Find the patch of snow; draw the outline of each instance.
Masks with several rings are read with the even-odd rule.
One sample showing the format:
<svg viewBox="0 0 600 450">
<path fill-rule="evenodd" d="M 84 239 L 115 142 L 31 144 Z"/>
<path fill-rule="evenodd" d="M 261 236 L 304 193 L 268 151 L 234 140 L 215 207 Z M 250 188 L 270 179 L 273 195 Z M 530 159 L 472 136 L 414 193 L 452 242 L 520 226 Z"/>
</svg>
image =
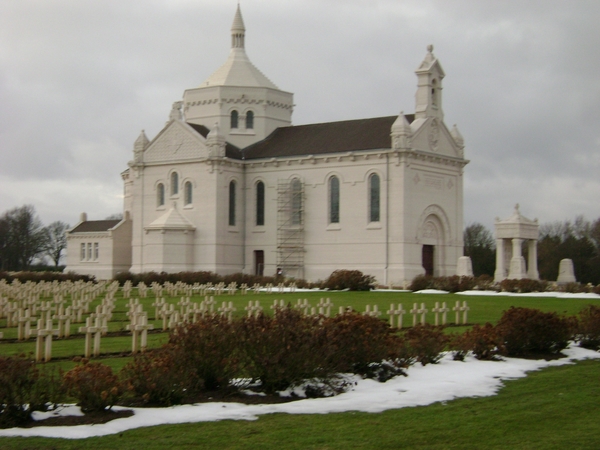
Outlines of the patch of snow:
<svg viewBox="0 0 600 450">
<path fill-rule="evenodd" d="M 0 430 L 0 436 L 36 436 L 78 439 L 119 433 L 134 428 L 170 424 L 226 420 L 256 420 L 260 415 L 275 413 L 302 414 L 322 414 L 355 411 L 376 413 L 391 409 L 427 405 L 438 402 L 445 402 L 462 397 L 494 396 L 503 385 L 503 380 L 522 378 L 529 372 L 552 366 L 569 364 L 577 360 L 600 357 L 600 352 L 584 349 L 573 345 L 563 351 L 566 357 L 551 361 L 508 358 L 502 361 L 480 361 L 472 357 L 467 357 L 464 362 L 454 361 L 450 353 L 444 355 L 439 364 L 422 366 L 414 365 L 407 370 L 408 377 L 399 376 L 382 383 L 368 379 L 354 378 L 355 384 L 349 391 L 333 397 L 299 400 L 291 403 L 254 405 L 215 402 L 190 405 L 182 405 L 165 408 L 136 408 L 114 407 L 115 411 L 130 409 L 135 413 L 131 417 L 116 419 L 105 424 L 83 425 L 68 427 L 36 427 L 27 429 L 17 428 Z M 71 414 L 78 411 L 78 407 L 66 406 L 58 413 Z"/>
<path fill-rule="evenodd" d="M 418 294 L 449 294 L 449 291 L 430 289 L 423 289 L 425 290 L 416 291 L 413 293 Z"/>
<path fill-rule="evenodd" d="M 584 299 L 600 299 L 600 295 L 592 293 L 576 293 L 554 292 L 543 292 L 521 293 L 502 292 L 490 291 L 478 291 L 474 290 L 470 291 L 457 292 L 456 295 L 493 296 L 527 297 L 563 298 Z"/>
</svg>

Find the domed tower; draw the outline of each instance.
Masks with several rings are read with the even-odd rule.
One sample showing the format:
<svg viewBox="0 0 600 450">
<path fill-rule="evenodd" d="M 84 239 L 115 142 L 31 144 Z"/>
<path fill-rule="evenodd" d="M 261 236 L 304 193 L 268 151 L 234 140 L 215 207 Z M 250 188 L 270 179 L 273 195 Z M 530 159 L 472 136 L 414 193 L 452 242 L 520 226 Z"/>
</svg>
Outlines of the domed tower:
<svg viewBox="0 0 600 450">
<path fill-rule="evenodd" d="M 230 54 L 226 62 L 198 87 L 186 90 L 183 97 L 185 120 L 190 123 L 200 124 L 212 129 L 216 123 L 228 142 L 242 148 L 265 138 L 278 127 L 291 125 L 291 118 L 293 110 L 293 94 L 281 90 L 252 64 L 245 52 L 245 28 L 239 4 L 238 4 L 231 30 L 232 41 Z"/>
</svg>

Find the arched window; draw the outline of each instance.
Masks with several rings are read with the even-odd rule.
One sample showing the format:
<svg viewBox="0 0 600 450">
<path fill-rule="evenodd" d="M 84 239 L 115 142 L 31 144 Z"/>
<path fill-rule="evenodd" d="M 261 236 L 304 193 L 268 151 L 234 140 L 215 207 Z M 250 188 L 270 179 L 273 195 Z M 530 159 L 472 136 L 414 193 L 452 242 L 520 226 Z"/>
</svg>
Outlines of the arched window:
<svg viewBox="0 0 600 450">
<path fill-rule="evenodd" d="M 184 204 L 187 205 L 191 205 L 192 203 L 192 183 L 189 181 L 187 181 L 184 186 Z"/>
<path fill-rule="evenodd" d="M 380 177 L 374 173 L 369 178 L 369 222 L 380 222 Z"/>
<path fill-rule="evenodd" d="M 236 212 L 236 184 L 234 180 L 229 183 L 229 218 L 228 222 L 230 226 L 235 226 L 236 220 L 235 214 Z"/>
<path fill-rule="evenodd" d="M 165 188 L 163 184 L 159 183 L 157 187 L 157 206 L 164 206 L 165 202 Z"/>
<path fill-rule="evenodd" d="M 230 128 L 235 129 L 237 129 L 238 128 L 239 114 L 237 110 L 233 110 L 231 113 L 230 118 Z"/>
<path fill-rule="evenodd" d="M 256 185 L 256 226 L 264 226 L 265 204 L 265 186 L 263 182 L 259 181 Z"/>
<path fill-rule="evenodd" d="M 302 184 L 298 178 L 294 178 L 291 183 L 291 188 L 290 192 L 291 198 L 291 223 L 294 225 L 302 225 L 302 205 L 303 201 Z"/>
<path fill-rule="evenodd" d="M 246 129 L 253 129 L 254 123 L 254 114 L 252 111 L 248 111 L 246 114 Z"/>
<path fill-rule="evenodd" d="M 179 189 L 179 180 L 178 173 L 174 171 L 171 175 L 170 179 L 171 183 L 171 195 L 177 195 L 179 192 L 178 187 Z"/>
<path fill-rule="evenodd" d="M 438 100 L 437 95 L 438 97 L 437 80 L 433 78 L 432 82 L 431 97 L 433 106 L 437 106 Z"/>
<path fill-rule="evenodd" d="M 339 223 L 340 219 L 340 187 L 339 180 L 336 176 L 332 176 L 329 180 L 329 223 Z"/>
</svg>

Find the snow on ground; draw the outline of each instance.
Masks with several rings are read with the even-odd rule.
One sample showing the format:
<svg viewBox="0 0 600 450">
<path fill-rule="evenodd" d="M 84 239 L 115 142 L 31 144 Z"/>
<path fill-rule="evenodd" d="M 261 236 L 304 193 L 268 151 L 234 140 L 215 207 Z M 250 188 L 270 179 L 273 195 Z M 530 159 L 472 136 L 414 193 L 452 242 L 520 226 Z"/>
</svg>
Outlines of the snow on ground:
<svg viewBox="0 0 600 450">
<path fill-rule="evenodd" d="M 600 299 L 600 295 L 593 293 L 577 293 L 555 292 L 542 292 L 520 293 L 501 292 L 491 291 L 478 291 L 475 290 L 471 291 L 457 292 L 458 295 L 490 296 L 500 296 L 523 297 L 547 297 L 564 298 L 587 299 Z"/>
<path fill-rule="evenodd" d="M 446 354 L 439 364 L 423 366 L 415 365 L 408 368 L 408 377 L 400 376 L 383 383 L 355 378 L 356 384 L 350 391 L 334 397 L 318 399 L 305 399 L 283 404 L 246 405 L 238 403 L 225 403 L 219 402 L 176 406 L 168 408 L 125 408 L 115 407 L 114 409 L 133 409 L 134 416 L 114 420 L 105 424 L 64 427 L 38 427 L 27 429 L 16 428 L 0 430 L 0 436 L 38 436 L 77 439 L 118 433 L 135 428 L 168 424 L 227 420 L 256 420 L 261 415 L 275 413 L 304 414 L 321 414 L 354 411 L 377 413 L 385 410 L 424 405 L 446 401 L 461 397 L 475 397 L 495 395 L 503 385 L 503 380 L 525 377 L 527 372 L 571 363 L 576 360 L 600 357 L 600 353 L 573 346 L 563 352 L 567 357 L 552 361 L 507 358 L 500 362 L 480 361 L 470 357 L 463 362 L 452 360 L 451 354 Z M 82 414 L 77 406 L 64 406 L 61 413 L 65 415 Z M 36 414 L 39 421 L 45 414 Z"/>
</svg>

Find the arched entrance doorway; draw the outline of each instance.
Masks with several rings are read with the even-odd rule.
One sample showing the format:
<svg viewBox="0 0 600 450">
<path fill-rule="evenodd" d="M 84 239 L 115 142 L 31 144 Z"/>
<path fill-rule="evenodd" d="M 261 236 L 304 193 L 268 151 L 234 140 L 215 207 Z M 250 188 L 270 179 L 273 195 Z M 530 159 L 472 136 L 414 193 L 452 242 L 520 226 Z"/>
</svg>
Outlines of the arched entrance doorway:
<svg viewBox="0 0 600 450">
<path fill-rule="evenodd" d="M 435 245 L 422 245 L 422 265 L 425 270 L 425 275 L 430 276 L 434 276 L 434 263 Z"/>
<path fill-rule="evenodd" d="M 444 228 L 442 223 L 438 216 L 434 214 L 429 214 L 424 220 L 420 229 L 421 259 L 421 264 L 426 275 L 431 276 L 440 276 L 444 250 Z"/>
</svg>

